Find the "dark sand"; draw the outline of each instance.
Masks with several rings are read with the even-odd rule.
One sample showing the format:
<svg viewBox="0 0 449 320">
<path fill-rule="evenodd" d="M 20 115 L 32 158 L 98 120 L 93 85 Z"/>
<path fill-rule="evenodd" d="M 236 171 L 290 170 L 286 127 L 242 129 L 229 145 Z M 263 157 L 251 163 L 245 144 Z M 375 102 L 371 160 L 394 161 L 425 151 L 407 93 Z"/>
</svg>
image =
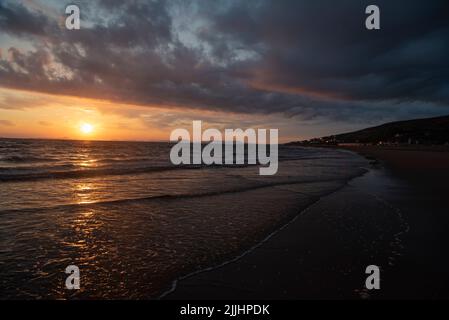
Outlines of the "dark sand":
<svg viewBox="0 0 449 320">
<path fill-rule="evenodd" d="M 193 275 L 179 281 L 174 291 L 164 297 L 168 299 L 358 299 L 363 298 L 384 299 L 423 298 L 449 298 L 449 259 L 448 255 L 449 233 L 449 194 L 446 187 L 449 176 L 449 152 L 430 149 L 425 150 L 392 148 L 361 147 L 354 150 L 368 157 L 377 159 L 368 173 L 349 182 L 347 186 L 321 199 L 260 245 L 235 261 L 215 269 Z M 381 269 L 381 290 L 368 291 L 364 289 L 366 265 L 377 264 Z"/>
<path fill-rule="evenodd" d="M 426 146 L 419 147 L 415 146 L 393 147 L 361 146 L 359 147 L 346 147 L 346 149 L 354 151 L 365 156 L 377 159 L 384 162 L 385 166 L 405 175 L 415 175 L 417 172 L 425 175 L 430 174 L 434 175 L 445 174 L 449 174 L 449 147 L 443 146 L 426 147 Z"/>
</svg>

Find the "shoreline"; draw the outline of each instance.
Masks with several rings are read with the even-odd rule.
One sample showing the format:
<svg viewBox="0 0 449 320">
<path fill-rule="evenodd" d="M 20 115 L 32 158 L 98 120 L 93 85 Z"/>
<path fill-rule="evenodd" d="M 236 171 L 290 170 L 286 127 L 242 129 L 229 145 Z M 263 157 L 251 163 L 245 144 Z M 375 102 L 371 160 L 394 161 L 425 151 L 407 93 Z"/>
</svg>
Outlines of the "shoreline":
<svg viewBox="0 0 449 320">
<path fill-rule="evenodd" d="M 382 162 L 381 168 L 372 162 L 368 172 L 347 182 L 345 186 L 323 197 L 300 212 L 289 222 L 271 234 L 263 241 L 240 256 L 219 266 L 200 271 L 178 279 L 170 291 L 161 296 L 162 299 L 249 299 L 350 299 L 371 298 L 375 299 L 430 298 L 443 296 L 447 286 L 444 282 L 439 286 L 433 281 L 449 264 L 448 259 L 441 259 L 444 268 L 434 268 L 436 262 L 432 260 L 422 263 L 424 257 L 431 258 L 436 248 L 443 249 L 445 242 L 422 237 L 423 229 L 431 232 L 436 225 L 447 225 L 447 218 L 441 215 L 449 206 L 446 200 L 434 210 L 445 223 L 434 221 L 427 223 L 422 213 L 422 205 L 415 206 L 414 201 L 420 199 L 410 195 L 420 194 L 420 181 L 431 173 L 431 181 L 446 165 L 445 160 L 449 153 L 438 156 L 440 162 L 435 163 L 435 157 L 429 157 L 428 151 L 390 150 L 371 148 L 340 148 L 362 156 L 369 160 L 376 160 Z M 373 256 L 379 261 L 385 283 L 381 292 L 368 292 L 363 287 L 365 276 L 362 266 L 370 264 Z M 400 164 L 411 156 L 402 152 L 420 152 L 420 156 L 401 168 Z M 331 220 L 330 227 L 325 223 L 323 229 L 313 216 L 325 216 Z M 416 284 L 410 284 L 410 278 L 424 273 L 425 277 L 419 278 Z M 331 236 L 346 238 L 337 240 L 321 234 L 324 228 Z M 392 230 L 381 237 L 377 234 L 393 225 Z M 426 195 L 431 203 L 439 197 L 431 193 Z M 367 210 L 369 214 L 362 219 L 356 213 Z M 343 213 L 338 219 L 332 215 L 341 208 Z M 350 244 L 364 237 L 362 246 Z M 270 280 L 274 272 L 280 273 L 277 280 Z M 306 211 L 311 211 L 312 217 L 303 218 Z M 341 249 L 344 254 L 340 257 L 333 255 Z M 424 168 L 425 164 L 434 164 L 434 167 Z M 296 248 L 301 249 L 295 253 L 287 253 Z M 380 242 L 371 248 L 370 242 Z M 349 251 L 342 250 L 346 246 L 352 247 Z M 303 257 L 308 255 L 309 251 L 313 252 L 309 258 Z M 276 268 L 271 260 L 278 261 Z M 382 241 L 384 236 L 392 241 Z M 373 225 L 379 228 L 373 233 Z M 366 220 L 372 222 L 366 227 Z M 333 230 L 336 226 L 342 230 Z M 339 268 L 346 271 L 333 270 Z M 347 233 L 342 235 L 344 229 Z"/>
<path fill-rule="evenodd" d="M 177 293 L 178 287 L 182 282 L 190 279 L 202 274 L 215 271 L 225 267 L 230 264 L 239 263 L 239 260 L 244 259 L 245 257 L 264 245 L 277 235 L 294 223 L 312 207 L 323 199 L 333 194 L 346 187 L 350 181 L 361 177 L 367 174 L 370 169 L 362 167 L 363 171 L 361 174 L 351 178 L 344 184 L 338 188 L 319 197 L 313 202 L 299 211 L 298 213 L 285 223 L 275 229 L 255 245 L 244 251 L 239 255 L 231 259 L 214 266 L 192 272 L 186 275 L 179 277 L 173 281 L 171 288 L 163 292 L 156 300 L 165 299 L 173 299 L 173 295 Z M 364 157 L 355 152 L 353 153 L 359 156 Z M 208 299 L 203 297 L 199 299 Z M 339 149 L 342 151 L 345 149 Z"/>
<path fill-rule="evenodd" d="M 178 283 L 187 280 L 197 275 L 208 272 L 217 270 L 226 266 L 233 263 L 238 263 L 238 261 L 259 248 L 283 230 L 300 218 L 300 216 L 306 213 L 308 209 L 317 203 L 322 199 L 338 191 L 346 186 L 346 184 L 338 188 L 317 198 L 313 203 L 311 203 L 305 207 L 289 220 L 287 222 L 276 228 L 256 244 L 253 246 L 243 251 L 242 253 L 235 257 L 225 261 L 219 264 L 192 272 L 183 276 L 179 277 L 172 282 L 171 288 L 165 291 L 157 297 L 157 300 L 164 299 L 177 291 Z M 367 171 L 360 175 L 349 180 L 352 180 L 364 175 Z"/>
</svg>

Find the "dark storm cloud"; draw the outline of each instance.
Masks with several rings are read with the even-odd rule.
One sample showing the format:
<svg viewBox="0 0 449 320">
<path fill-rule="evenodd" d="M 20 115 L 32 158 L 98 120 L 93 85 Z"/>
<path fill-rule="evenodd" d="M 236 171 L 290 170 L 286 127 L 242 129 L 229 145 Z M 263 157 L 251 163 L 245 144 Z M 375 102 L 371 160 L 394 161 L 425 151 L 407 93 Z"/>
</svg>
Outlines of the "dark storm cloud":
<svg viewBox="0 0 449 320">
<path fill-rule="evenodd" d="M 20 36 L 26 36 L 41 35 L 45 34 L 45 30 L 51 22 L 45 15 L 37 13 L 31 13 L 27 8 L 20 4 L 14 3 L 7 3 L 4 1 L 0 1 L 0 31 Z"/>
<path fill-rule="evenodd" d="M 262 82 L 268 87 L 273 86 L 300 93 L 304 91 L 318 92 L 347 99 L 373 100 L 390 99 L 422 99 L 448 104 L 449 100 L 447 93 L 449 41 L 449 5 L 447 1 L 408 2 L 402 1 L 375 1 L 381 7 L 382 31 L 368 31 L 362 27 L 364 18 L 363 10 L 371 2 L 347 1 L 291 1 L 287 6 L 284 0 L 262 4 L 258 9 L 251 10 L 246 6 L 235 6 L 225 13 L 215 17 L 214 28 L 209 32 L 220 35 L 225 33 L 244 46 L 262 45 L 265 49 L 261 61 L 251 66 L 240 68 L 239 72 L 249 79 L 260 77 Z"/>
<path fill-rule="evenodd" d="M 261 0 L 233 1 L 79 1 L 83 19 L 81 31 L 71 31 L 61 28 L 58 22 L 23 5 L 0 0 L 0 27 L 5 33 L 32 44 L 34 50 L 26 51 L 3 47 L 3 58 L 0 62 L 0 86 L 105 99 L 114 101 L 147 105 L 161 105 L 238 112 L 274 113 L 283 111 L 287 116 L 308 119 L 316 117 L 365 119 L 385 115 L 410 116 L 425 109 L 431 114 L 444 113 L 449 105 L 449 4 L 446 0 L 420 1 L 375 1 L 381 8 L 381 31 L 367 31 L 364 26 L 366 1 L 265 1 Z"/>
</svg>

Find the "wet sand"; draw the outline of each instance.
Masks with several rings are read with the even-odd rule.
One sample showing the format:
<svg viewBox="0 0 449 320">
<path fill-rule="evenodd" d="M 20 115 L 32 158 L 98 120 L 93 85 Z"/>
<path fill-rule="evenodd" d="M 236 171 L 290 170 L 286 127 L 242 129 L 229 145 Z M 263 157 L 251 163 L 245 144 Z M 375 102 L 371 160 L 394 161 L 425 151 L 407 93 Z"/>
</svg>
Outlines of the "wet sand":
<svg viewBox="0 0 449 320">
<path fill-rule="evenodd" d="M 377 159 L 383 162 L 386 167 L 394 170 L 403 175 L 415 175 L 416 173 L 429 174 L 445 174 L 445 170 L 449 170 L 449 146 L 411 146 L 395 147 L 361 146 L 359 147 L 346 147 L 345 149 L 350 150 L 371 158 Z"/>
<path fill-rule="evenodd" d="M 194 275 L 179 281 L 174 291 L 164 298 L 171 299 L 359 299 L 363 298 L 382 299 L 422 299 L 449 298 L 449 260 L 447 256 L 447 244 L 449 240 L 449 202 L 445 188 L 448 173 L 444 170 L 449 164 L 448 157 L 449 153 L 431 150 L 400 150 L 381 148 L 365 147 L 357 150 L 351 149 L 371 158 L 376 158 L 368 173 L 349 182 L 345 187 L 323 198 L 298 215 L 295 219 L 264 242 L 237 260 L 221 267 Z M 364 290 L 366 265 L 377 264 L 381 269 L 381 289 L 373 291 Z"/>
</svg>

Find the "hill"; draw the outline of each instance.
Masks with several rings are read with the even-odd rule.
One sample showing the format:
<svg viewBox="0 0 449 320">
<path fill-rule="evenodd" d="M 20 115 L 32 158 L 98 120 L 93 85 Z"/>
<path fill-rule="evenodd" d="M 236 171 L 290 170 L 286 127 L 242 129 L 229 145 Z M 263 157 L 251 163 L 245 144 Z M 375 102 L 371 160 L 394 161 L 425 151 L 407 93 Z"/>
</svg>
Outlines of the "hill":
<svg viewBox="0 0 449 320">
<path fill-rule="evenodd" d="M 393 122 L 352 132 L 340 134 L 293 143 L 294 144 L 351 144 L 355 143 L 366 144 L 411 144 L 440 145 L 449 143 L 449 116 Z"/>
</svg>

